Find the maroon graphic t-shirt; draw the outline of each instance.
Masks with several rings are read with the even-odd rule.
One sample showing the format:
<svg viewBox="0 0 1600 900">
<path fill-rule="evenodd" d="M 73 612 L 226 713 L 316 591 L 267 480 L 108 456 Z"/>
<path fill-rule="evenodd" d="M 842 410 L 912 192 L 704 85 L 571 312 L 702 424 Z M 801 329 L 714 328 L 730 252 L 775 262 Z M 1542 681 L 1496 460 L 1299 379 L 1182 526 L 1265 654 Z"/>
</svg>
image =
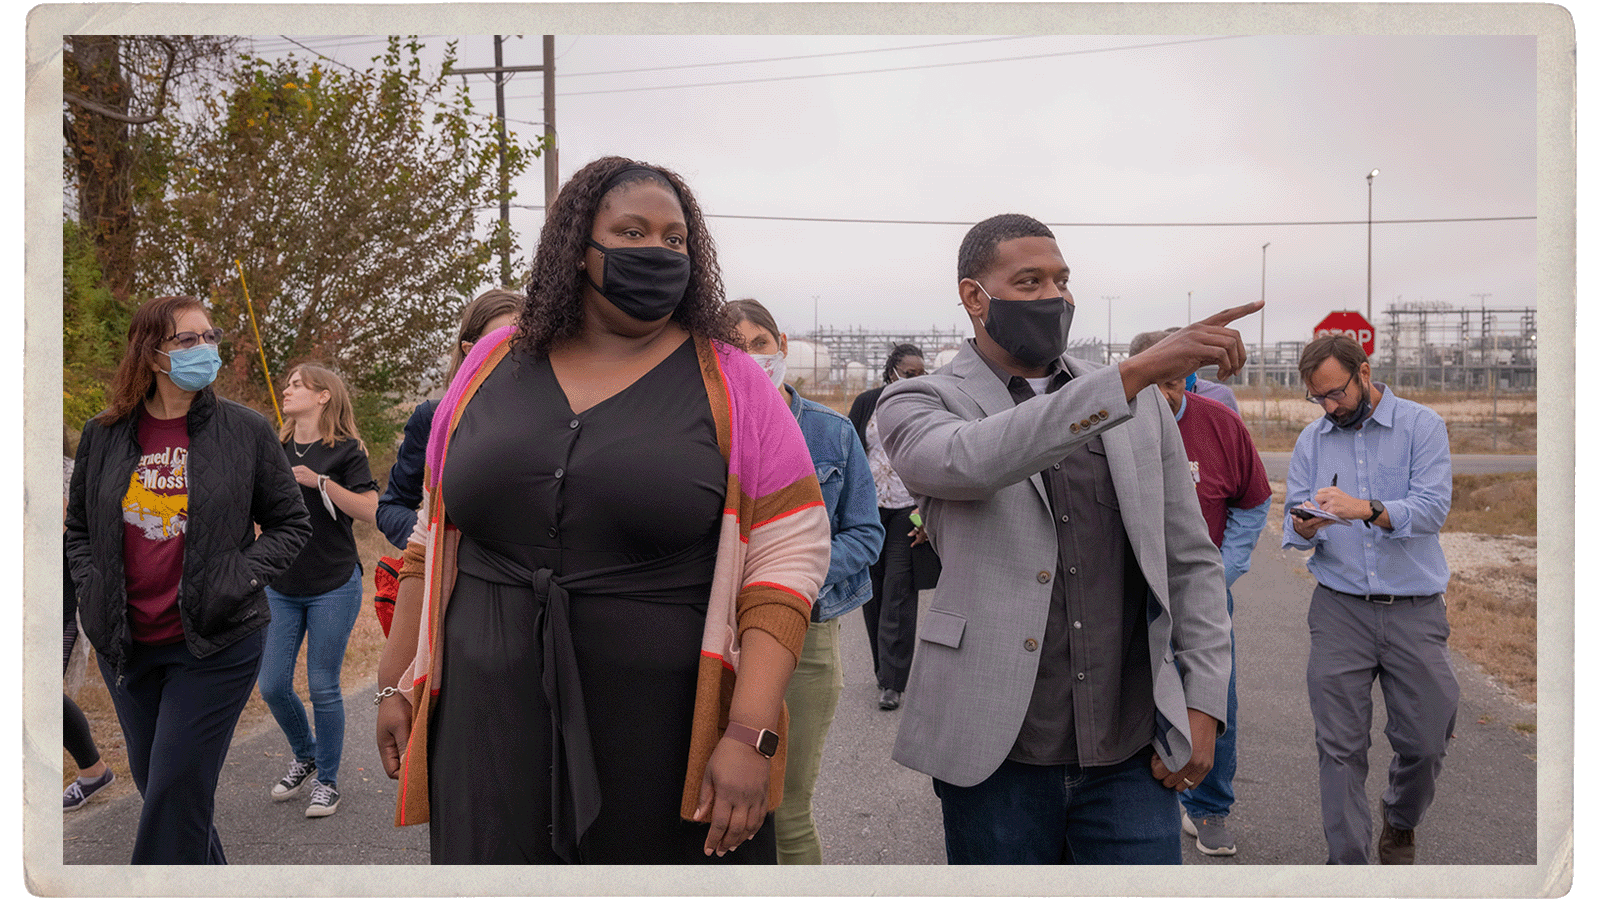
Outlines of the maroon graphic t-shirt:
<svg viewBox="0 0 1600 900">
<path fill-rule="evenodd" d="M 188 441 L 186 417 L 159 420 L 143 412 L 136 435 L 142 452 L 123 501 L 124 561 L 130 631 L 133 641 L 148 644 L 170 644 L 184 639 L 176 598 L 182 572 L 186 528 L 189 473 L 187 462 Z"/>
</svg>

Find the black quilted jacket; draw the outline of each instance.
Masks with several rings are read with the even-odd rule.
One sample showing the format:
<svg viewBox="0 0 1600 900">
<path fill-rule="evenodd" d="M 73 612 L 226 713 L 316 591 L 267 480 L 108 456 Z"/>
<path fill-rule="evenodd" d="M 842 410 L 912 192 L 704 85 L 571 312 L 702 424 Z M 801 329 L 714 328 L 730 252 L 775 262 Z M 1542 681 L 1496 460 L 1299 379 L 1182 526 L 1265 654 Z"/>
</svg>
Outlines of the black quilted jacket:
<svg viewBox="0 0 1600 900">
<path fill-rule="evenodd" d="M 266 625 L 270 617 L 263 587 L 291 564 L 311 533 L 309 517 L 286 458 L 271 426 L 260 414 L 238 403 L 219 398 L 208 387 L 196 396 L 187 415 L 189 454 L 188 511 L 182 572 L 177 601 L 188 649 L 197 657 L 208 656 Z M 136 414 L 108 426 L 92 419 L 83 429 L 69 490 L 65 543 L 77 594 L 83 630 L 95 649 L 120 675 L 130 644 L 124 571 L 122 503 L 140 454 Z"/>
</svg>

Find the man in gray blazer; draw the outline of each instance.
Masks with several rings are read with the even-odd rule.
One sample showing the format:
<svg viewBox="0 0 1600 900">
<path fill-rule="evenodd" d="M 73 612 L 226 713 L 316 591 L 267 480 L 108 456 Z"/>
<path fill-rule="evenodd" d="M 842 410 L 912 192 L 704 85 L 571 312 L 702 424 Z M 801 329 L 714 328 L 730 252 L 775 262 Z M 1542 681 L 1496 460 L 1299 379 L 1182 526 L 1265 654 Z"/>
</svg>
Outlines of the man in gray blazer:
<svg viewBox="0 0 1600 900">
<path fill-rule="evenodd" d="M 935 601 L 922 622 L 893 756 L 902 764 L 930 775 L 942 803 L 949 863 L 1180 863 L 1179 791 L 1201 782 L 1211 765 L 1214 738 L 1225 717 L 1231 646 L 1222 567 L 1201 515 L 1177 424 L 1155 385 L 1212 364 L 1224 378 L 1244 366 L 1243 340 L 1226 324 L 1261 307 L 1259 302 L 1231 309 L 1181 330 L 1117 366 L 1099 366 L 1063 356 L 1073 308 L 1066 264 L 1049 228 L 1028 216 L 1001 215 L 977 224 L 963 240 L 958 259 L 958 292 L 977 333 L 951 363 L 932 375 L 898 382 L 885 390 L 877 409 L 882 437 L 894 468 L 919 503 L 929 537 L 945 565 Z"/>
</svg>

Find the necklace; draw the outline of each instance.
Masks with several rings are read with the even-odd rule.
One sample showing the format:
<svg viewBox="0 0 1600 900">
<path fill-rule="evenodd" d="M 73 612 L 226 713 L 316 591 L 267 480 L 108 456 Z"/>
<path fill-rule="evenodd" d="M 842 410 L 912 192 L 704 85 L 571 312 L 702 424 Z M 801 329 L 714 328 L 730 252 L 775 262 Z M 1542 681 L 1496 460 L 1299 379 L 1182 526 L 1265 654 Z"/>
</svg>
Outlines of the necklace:
<svg viewBox="0 0 1600 900">
<path fill-rule="evenodd" d="M 305 450 L 299 449 L 299 443 L 291 438 L 291 443 L 294 449 L 295 454 L 297 458 L 303 458 L 315 444 L 315 440 L 307 444 Z"/>
</svg>

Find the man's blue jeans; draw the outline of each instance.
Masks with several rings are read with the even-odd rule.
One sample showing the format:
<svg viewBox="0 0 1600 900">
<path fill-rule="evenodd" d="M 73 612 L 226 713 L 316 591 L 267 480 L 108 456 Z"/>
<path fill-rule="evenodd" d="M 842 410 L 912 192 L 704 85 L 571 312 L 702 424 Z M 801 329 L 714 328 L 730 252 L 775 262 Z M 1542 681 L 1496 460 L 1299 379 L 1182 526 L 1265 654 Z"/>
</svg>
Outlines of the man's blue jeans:
<svg viewBox="0 0 1600 900">
<path fill-rule="evenodd" d="M 1230 660 L 1230 676 L 1227 696 L 1226 731 L 1216 737 L 1213 766 L 1206 778 L 1193 789 L 1180 793 L 1182 803 L 1192 819 L 1197 820 L 1204 817 L 1228 817 L 1235 799 L 1233 782 L 1237 767 L 1237 677 L 1235 649 Z M 1230 641 L 1233 637 L 1232 619 L 1234 603 L 1230 588 L 1227 593 L 1227 602 L 1230 621 Z"/>
<path fill-rule="evenodd" d="M 259 680 L 260 693 L 283 731 L 297 760 L 315 759 L 318 781 L 336 783 L 344 739 L 345 723 L 340 674 L 348 639 L 361 607 L 362 595 L 361 568 L 357 566 L 346 584 L 320 595 L 291 596 L 266 588 L 271 615 Z M 306 640 L 308 685 L 315 723 L 315 737 L 301 700 L 294 692 L 294 672 L 302 638 Z"/>
<path fill-rule="evenodd" d="M 1123 763 L 1101 767 L 1067 765 L 1039 766 L 1007 761 L 980 784 L 964 788 L 933 779 L 934 789 L 942 804 L 948 864 L 1182 864 L 1179 809 L 1176 795 L 1153 777 L 1149 763 L 1153 752 L 1148 746 Z"/>
</svg>

